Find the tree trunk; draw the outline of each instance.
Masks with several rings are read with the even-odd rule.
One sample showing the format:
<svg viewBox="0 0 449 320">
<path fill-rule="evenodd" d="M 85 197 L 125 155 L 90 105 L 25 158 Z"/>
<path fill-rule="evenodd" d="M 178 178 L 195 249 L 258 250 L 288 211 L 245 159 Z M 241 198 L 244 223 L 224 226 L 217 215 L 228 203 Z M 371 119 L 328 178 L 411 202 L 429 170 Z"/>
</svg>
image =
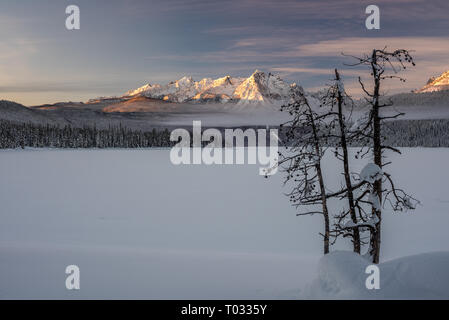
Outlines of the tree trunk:
<svg viewBox="0 0 449 320">
<path fill-rule="evenodd" d="M 382 158 L 381 135 L 381 121 L 379 113 L 380 80 L 380 76 L 378 73 L 376 51 L 373 50 L 371 63 L 374 81 L 374 86 L 372 110 L 373 120 L 373 147 L 374 163 L 382 169 Z M 376 210 L 374 207 L 371 212 L 378 217 L 378 222 L 375 227 L 375 232 L 371 236 L 371 251 L 373 263 L 379 264 L 381 237 L 381 210 Z M 382 180 L 377 180 L 374 184 L 374 191 L 377 195 L 379 199 L 379 203 L 382 203 Z"/>
<path fill-rule="evenodd" d="M 344 174 L 347 191 L 347 195 L 349 207 L 349 211 L 351 219 L 354 224 L 357 224 L 357 219 L 354 201 L 352 186 L 349 169 L 349 164 L 348 149 L 347 145 L 345 123 L 343 117 L 343 98 L 339 87 L 338 89 L 337 97 L 338 111 L 338 116 L 340 132 L 340 139 L 343 155 Z M 360 233 L 357 227 L 353 229 L 353 251 L 360 254 L 361 247 L 360 238 Z M 340 76 L 336 68 L 335 71 L 336 80 L 340 83 Z"/>
<path fill-rule="evenodd" d="M 329 253 L 329 241 L 330 235 L 329 214 L 327 204 L 326 192 L 324 184 L 324 181 L 321 168 L 320 160 L 316 160 L 317 162 L 315 165 L 320 186 L 321 199 L 322 205 L 322 209 L 325 222 L 324 239 L 324 254 Z M 315 143 L 314 148 L 315 146 L 315 153 L 318 158 L 321 159 L 321 149 L 319 144 L 319 140 L 318 133 L 311 108 L 308 104 L 307 106 L 310 114 L 310 121 L 312 128 L 313 135 Z"/>
<path fill-rule="evenodd" d="M 327 204 L 326 194 L 325 190 L 323 177 L 321 169 L 321 165 L 319 163 L 315 165 L 316 168 L 319 181 L 322 201 L 322 207 L 325 225 L 324 236 L 324 254 L 330 253 L 329 252 L 329 243 L 330 233 L 329 216 Z"/>
</svg>

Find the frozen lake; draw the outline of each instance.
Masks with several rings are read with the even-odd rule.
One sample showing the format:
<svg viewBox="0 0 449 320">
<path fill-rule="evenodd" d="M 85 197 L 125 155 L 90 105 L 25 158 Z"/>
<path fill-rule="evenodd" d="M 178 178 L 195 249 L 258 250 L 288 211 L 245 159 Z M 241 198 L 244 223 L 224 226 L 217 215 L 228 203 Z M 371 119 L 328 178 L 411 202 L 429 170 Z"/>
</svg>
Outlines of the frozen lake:
<svg viewBox="0 0 449 320">
<path fill-rule="evenodd" d="M 283 173 L 278 173 L 268 179 L 258 176 L 258 165 L 207 166 L 203 165 L 171 165 L 168 150 L 0 150 L 0 298 L 88 298 L 225 299 L 265 298 L 295 298 L 315 275 L 317 262 L 321 255 L 321 216 L 297 217 L 282 189 Z M 418 149 L 405 149 L 402 158 L 392 154 L 393 165 L 387 170 L 394 174 L 398 183 L 423 202 L 414 212 L 395 214 L 385 213 L 383 228 L 383 260 L 429 251 L 449 251 L 449 194 L 447 186 L 449 179 L 449 149 Z M 72 264 L 79 265 L 81 273 L 81 291 L 68 291 L 65 287 L 65 267 Z M 340 180 L 339 169 L 330 165 L 326 167 L 327 180 Z"/>
</svg>

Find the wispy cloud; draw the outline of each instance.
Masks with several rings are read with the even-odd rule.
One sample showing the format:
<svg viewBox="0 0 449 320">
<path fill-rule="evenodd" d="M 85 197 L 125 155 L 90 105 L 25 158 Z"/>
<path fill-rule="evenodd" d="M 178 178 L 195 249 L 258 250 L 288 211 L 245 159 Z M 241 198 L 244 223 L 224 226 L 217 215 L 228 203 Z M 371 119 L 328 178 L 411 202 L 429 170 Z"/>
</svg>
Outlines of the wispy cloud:
<svg viewBox="0 0 449 320">
<path fill-rule="evenodd" d="M 393 48 L 404 47 L 415 51 L 417 54 L 426 56 L 431 55 L 432 57 L 445 55 L 449 57 L 447 54 L 449 47 L 449 37 L 416 37 L 411 36 L 407 37 L 353 37 L 341 38 L 333 40 L 327 40 L 314 43 L 299 45 L 296 49 L 296 55 L 301 56 L 334 56 L 342 53 L 343 52 L 350 54 L 358 53 L 362 51 L 368 52 L 375 48 L 386 46 Z"/>
<path fill-rule="evenodd" d="M 305 68 L 297 67 L 274 67 L 269 70 L 276 73 L 280 73 L 285 75 L 298 74 L 304 74 L 323 75 L 330 76 L 334 73 L 334 68 L 311 68 L 303 67 Z M 363 74 L 365 73 L 361 70 L 346 70 L 345 75 L 348 76 L 356 76 L 356 77 L 365 75 Z"/>
</svg>

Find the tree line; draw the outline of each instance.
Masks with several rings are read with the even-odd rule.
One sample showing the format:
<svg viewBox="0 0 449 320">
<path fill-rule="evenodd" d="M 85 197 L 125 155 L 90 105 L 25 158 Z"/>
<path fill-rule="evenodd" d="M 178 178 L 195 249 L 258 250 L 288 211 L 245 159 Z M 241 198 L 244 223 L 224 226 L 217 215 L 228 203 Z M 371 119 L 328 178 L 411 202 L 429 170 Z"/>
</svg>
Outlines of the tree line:
<svg viewBox="0 0 449 320">
<path fill-rule="evenodd" d="M 32 123 L 18 123 L 6 120 L 0 120 L 0 149 L 11 148 L 23 148 L 27 147 L 42 148 L 130 148 L 169 147 L 175 144 L 170 139 L 170 133 L 168 129 L 159 130 L 153 129 L 149 131 L 132 130 L 128 128 L 120 126 L 116 127 L 111 126 L 105 129 L 98 129 L 95 127 L 88 127 L 78 128 L 67 125 L 63 127 L 55 125 L 43 125 Z"/>
<path fill-rule="evenodd" d="M 0 120 L 0 149 L 32 147 L 37 148 L 136 148 L 171 147 L 176 143 L 169 140 L 170 132 L 169 128 L 159 129 L 153 129 L 149 131 L 132 130 L 119 126 L 100 130 L 93 127 L 76 128 L 69 125 L 62 127 L 55 125 L 41 125 L 33 123 L 20 123 L 7 120 Z M 437 119 L 433 120 L 394 120 L 384 123 L 384 136 L 387 144 L 397 147 L 449 147 L 449 119 Z M 280 145 L 292 145 L 293 142 L 286 138 L 286 130 L 279 130 Z M 362 140 L 349 140 L 348 147 L 360 147 L 366 145 Z M 335 146 L 339 143 L 337 138 L 328 137 L 327 146 Z M 303 128 L 301 132 L 307 132 L 309 128 Z M 249 127 L 239 127 L 245 131 Z M 251 127 L 256 129 L 265 127 Z M 204 146 L 209 142 L 203 142 Z M 224 132 L 224 128 L 219 130 Z"/>
</svg>

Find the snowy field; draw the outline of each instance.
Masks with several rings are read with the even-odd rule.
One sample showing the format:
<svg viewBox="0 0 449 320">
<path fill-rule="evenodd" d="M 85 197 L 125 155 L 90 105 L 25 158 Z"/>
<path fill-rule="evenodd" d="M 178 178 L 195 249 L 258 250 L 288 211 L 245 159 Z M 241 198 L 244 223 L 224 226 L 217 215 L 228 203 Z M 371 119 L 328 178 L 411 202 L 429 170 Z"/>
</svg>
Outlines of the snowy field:
<svg viewBox="0 0 449 320">
<path fill-rule="evenodd" d="M 295 217 L 296 212 L 282 193 L 282 172 L 266 180 L 258 174 L 258 165 L 215 166 L 173 166 L 169 159 L 169 150 L 0 150 L 0 299 L 37 298 L 85 299 L 100 298 L 199 299 L 229 299 L 266 298 L 273 299 L 318 298 L 371 298 L 364 288 L 350 287 L 365 281 L 365 261 L 344 253 L 319 261 L 323 244 L 318 234 L 321 230 L 321 216 Z M 423 202 L 413 213 L 384 214 L 382 253 L 381 288 L 375 298 L 449 298 L 449 253 L 449 210 L 448 171 L 449 149 L 417 149 L 403 149 L 403 157 L 392 155 L 393 165 L 387 170 L 394 174 L 398 183 Z M 65 267 L 72 264 L 79 265 L 81 274 L 81 290 L 69 291 L 65 288 Z M 341 178 L 338 167 L 326 165 L 326 179 L 335 183 Z M 444 252 L 390 261 L 401 257 L 437 251 Z M 422 282 L 406 285 L 411 278 Z M 338 247 L 343 250 L 347 244 L 341 242 Z"/>
</svg>

